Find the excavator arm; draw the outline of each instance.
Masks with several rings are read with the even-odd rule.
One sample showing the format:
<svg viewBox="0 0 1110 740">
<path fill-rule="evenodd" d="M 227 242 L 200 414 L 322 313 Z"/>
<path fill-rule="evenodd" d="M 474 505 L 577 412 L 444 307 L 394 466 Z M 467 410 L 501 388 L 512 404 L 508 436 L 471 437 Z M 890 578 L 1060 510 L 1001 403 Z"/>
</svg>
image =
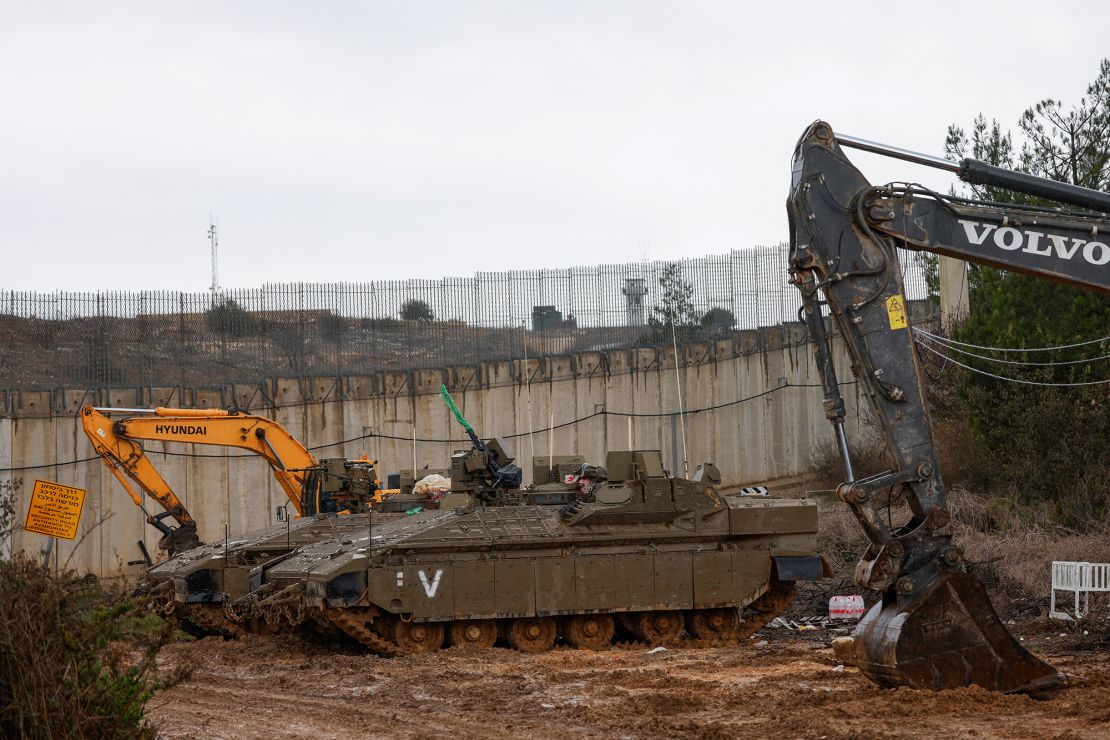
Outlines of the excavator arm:
<svg viewBox="0 0 1110 740">
<path fill-rule="evenodd" d="M 82 426 L 93 448 L 136 505 L 147 515 L 147 521 L 164 535 L 158 547 L 172 554 L 200 545 L 195 520 L 146 456 L 140 444 L 115 434 L 112 420 L 92 407 L 87 406 L 82 409 Z M 163 506 L 164 512 L 152 515 L 145 507 L 143 492 Z M 177 527 L 171 527 L 163 521 L 167 516 L 177 521 Z"/>
<path fill-rule="evenodd" d="M 147 457 L 139 440 L 199 444 L 246 449 L 264 458 L 271 466 L 275 478 L 287 495 L 298 515 L 304 514 L 302 498 L 307 476 L 318 464 L 310 452 L 278 423 L 267 418 L 214 409 L 100 409 L 85 405 L 81 413 L 83 428 L 93 447 L 135 503 L 147 513 L 148 521 L 165 535 L 159 547 L 172 553 L 182 551 L 198 544 L 195 521 Z M 155 516 L 146 511 L 142 497 L 136 487 L 159 503 L 166 511 Z M 114 420 L 106 414 L 113 412 L 137 414 Z M 177 521 L 177 528 L 171 528 L 162 521 L 167 516 Z"/>
<path fill-rule="evenodd" d="M 981 583 L 967 574 L 962 551 L 952 540 L 952 530 L 907 309 L 897 248 L 925 250 L 1110 294 L 1110 247 L 1101 235 L 1110 225 L 1104 214 L 968 201 L 906 185 L 873 187 L 843 154 L 840 143 L 957 171 L 963 178 L 1110 212 L 1110 195 L 1009 171 L 970 160 L 958 164 L 835 134 L 827 123 L 817 122 L 804 133 L 795 152 L 789 201 L 792 281 L 801 292 L 804 318 L 812 336 L 825 393 L 825 413 L 833 425 L 847 480 L 837 490 L 865 530 L 871 544 L 855 570 L 857 584 L 881 592 L 882 598 L 859 623 L 855 638 L 856 661 L 864 673 L 882 685 L 940 689 L 972 684 L 1003 691 L 1022 691 L 1053 685 L 1061 679 L 1055 670 L 1019 647 L 999 620 Z M 831 359 L 823 309 L 826 305 L 852 360 L 853 370 L 871 406 L 895 466 L 891 470 L 856 480 L 844 427 L 845 407 Z M 895 526 L 880 515 L 875 497 L 898 486 L 905 492 L 910 511 L 908 520 Z"/>
</svg>

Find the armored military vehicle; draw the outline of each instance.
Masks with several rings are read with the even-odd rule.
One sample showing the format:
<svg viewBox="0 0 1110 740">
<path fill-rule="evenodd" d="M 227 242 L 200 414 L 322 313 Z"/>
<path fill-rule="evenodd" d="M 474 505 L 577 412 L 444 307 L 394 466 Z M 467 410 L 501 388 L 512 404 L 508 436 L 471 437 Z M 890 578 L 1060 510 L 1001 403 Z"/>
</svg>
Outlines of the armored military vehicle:
<svg viewBox="0 0 1110 740">
<path fill-rule="evenodd" d="M 266 627 L 267 623 L 258 615 L 275 611 L 267 597 L 273 595 L 274 587 L 263 576 L 268 567 L 308 544 L 340 538 L 364 530 L 371 531 L 384 522 L 421 511 L 481 505 L 494 506 L 523 503 L 565 504 L 573 500 L 581 487 L 578 482 L 552 481 L 572 465 L 595 471 L 577 456 L 557 456 L 550 470 L 539 472 L 550 461 L 539 457 L 532 464 L 542 485 L 521 489 L 519 469 L 512 465 L 514 457 L 508 443 L 497 438 L 484 442 L 475 437 L 474 447 L 453 453 L 449 470 L 404 471 L 398 476 L 399 491 L 373 504 L 372 510 L 348 505 L 348 511 L 337 515 L 335 506 L 313 508 L 327 512 L 293 519 L 287 506 L 278 507 L 281 523 L 180 552 L 148 570 L 142 588 L 163 613 L 175 615 L 189 631 L 237 636 L 244 628 Z M 433 472 L 450 474 L 452 490 L 442 498 L 412 492 L 418 478 Z M 340 498 L 357 478 L 349 466 L 329 473 L 331 496 Z M 505 468 L 517 470 L 518 475 L 504 475 Z M 287 604 L 287 599 L 278 598 L 274 603 Z"/>
<path fill-rule="evenodd" d="M 241 607 L 257 609 L 271 589 L 264 588 L 263 577 L 264 570 L 304 545 L 323 540 L 331 540 L 370 529 L 376 519 L 389 518 L 381 514 L 366 512 L 342 516 L 324 514 L 294 519 L 283 516 L 284 521 L 275 525 L 188 550 L 150 568 L 139 590 L 150 596 L 150 603 L 163 614 L 176 617 L 188 631 L 198 634 L 212 633 L 236 637 L 244 628 L 261 627 L 260 623 L 246 619 Z"/>
<path fill-rule="evenodd" d="M 174 589 L 164 588 L 164 601 L 213 614 L 240 628 L 261 625 L 274 629 L 311 626 L 344 633 L 385 657 L 434 650 L 448 644 L 487 647 L 501 639 L 525 653 L 549 649 L 560 637 L 574 646 L 601 649 L 622 633 L 652 643 L 672 643 L 685 633 L 705 641 L 735 640 L 754 632 L 790 603 L 795 580 L 822 578 L 825 566 L 816 552 L 816 506 L 809 501 L 721 496 L 710 483 L 716 469 L 703 465 L 690 480 L 668 476 L 658 451 L 609 452 L 606 481 L 594 480 L 586 493 L 564 505 L 487 505 L 481 502 L 452 509 L 427 510 L 346 530 L 328 539 L 306 536 L 307 544 L 254 567 L 233 589 L 212 553 L 175 566 Z"/>
</svg>

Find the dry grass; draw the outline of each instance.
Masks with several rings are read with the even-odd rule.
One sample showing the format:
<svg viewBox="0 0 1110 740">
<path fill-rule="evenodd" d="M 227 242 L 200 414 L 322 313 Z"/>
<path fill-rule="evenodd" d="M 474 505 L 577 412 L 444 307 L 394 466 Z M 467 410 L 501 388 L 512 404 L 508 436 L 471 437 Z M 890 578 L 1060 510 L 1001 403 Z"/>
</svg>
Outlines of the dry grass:
<svg viewBox="0 0 1110 740">
<path fill-rule="evenodd" d="M 837 447 L 832 442 L 818 444 L 808 457 L 806 482 L 812 489 L 834 489 L 845 479 L 843 466 Z M 867 425 L 861 439 L 853 444 L 851 452 L 855 477 L 859 478 L 884 471 L 891 467 L 892 460 L 885 452 L 878 434 L 874 432 L 872 426 Z"/>
<path fill-rule="evenodd" d="M 985 583 L 1000 614 L 1006 617 L 1034 617 L 1047 612 L 1051 580 L 1051 563 L 1055 560 L 1110 562 L 1110 528 L 1098 527 L 1088 533 L 1078 533 L 1053 524 L 1046 514 L 1015 504 L 1011 500 L 974 494 L 959 486 L 949 492 L 948 505 L 952 514 L 955 542 L 964 550 L 970 572 Z M 839 505 L 822 512 L 819 529 L 819 547 L 834 571 L 834 578 L 806 589 L 806 606 L 809 611 L 816 609 L 819 600 L 838 593 L 859 593 L 852 580 L 854 567 L 867 545 L 866 536 L 847 506 Z M 897 501 L 891 510 L 891 519 L 896 524 L 905 519 L 908 513 L 904 505 Z M 886 514 L 885 504 L 879 508 Z"/>
<path fill-rule="evenodd" d="M 950 506 L 956 521 L 955 541 L 963 548 L 972 573 L 986 584 L 1000 611 L 1013 616 L 1034 616 L 1047 610 L 1051 584 L 1051 562 L 1059 561 L 1110 562 L 1110 528 L 1092 521 L 1085 532 L 1079 533 L 1057 525 L 1045 513 L 1015 504 L 1010 500 L 976 495 L 957 488 L 950 496 Z"/>
</svg>

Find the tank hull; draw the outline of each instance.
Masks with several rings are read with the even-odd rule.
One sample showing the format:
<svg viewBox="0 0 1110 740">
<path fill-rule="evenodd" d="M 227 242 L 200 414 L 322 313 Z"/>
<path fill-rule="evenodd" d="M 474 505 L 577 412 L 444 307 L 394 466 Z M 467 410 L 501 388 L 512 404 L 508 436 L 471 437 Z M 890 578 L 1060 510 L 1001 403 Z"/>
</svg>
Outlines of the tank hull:
<svg viewBox="0 0 1110 740">
<path fill-rule="evenodd" d="M 466 512 L 430 512 L 386 524 L 341 543 L 333 540 L 310 545 L 267 570 L 267 580 L 284 586 L 303 585 L 305 603 L 312 608 L 370 607 L 417 622 L 569 615 L 578 613 L 702 609 L 749 605 L 769 589 L 777 562 L 815 557 L 816 508 L 809 502 L 776 502 L 777 514 L 797 519 L 796 532 L 760 531 L 760 526 L 748 526 L 745 535 L 727 532 L 729 509 L 716 512 L 721 527 L 703 525 L 697 532 L 667 522 L 604 524 L 576 528 L 565 526 L 556 507 L 502 507 Z"/>
<path fill-rule="evenodd" d="M 459 508 L 331 518 L 270 529 L 187 553 L 151 571 L 162 609 L 202 625 L 222 624 L 226 635 L 245 629 L 281 630 L 308 627 L 353 638 L 377 654 L 389 656 L 437 649 L 448 643 L 488 647 L 499 640 L 527 653 L 547 649 L 559 638 L 579 647 L 600 648 L 624 637 L 666 644 L 686 635 L 715 643 L 744 639 L 788 605 L 796 581 L 821 578 L 827 570 L 817 551 L 817 506 L 808 500 L 728 498 L 700 479 L 671 478 L 663 470 L 658 452 L 611 453 L 608 467 L 623 478 L 591 486 L 585 496 L 563 505 L 471 505 Z"/>
</svg>

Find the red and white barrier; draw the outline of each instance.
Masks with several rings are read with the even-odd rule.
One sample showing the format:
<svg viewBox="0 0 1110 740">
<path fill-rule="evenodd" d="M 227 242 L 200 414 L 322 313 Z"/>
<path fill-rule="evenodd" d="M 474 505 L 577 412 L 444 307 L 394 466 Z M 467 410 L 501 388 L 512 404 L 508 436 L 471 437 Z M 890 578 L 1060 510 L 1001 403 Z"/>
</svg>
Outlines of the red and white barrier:
<svg viewBox="0 0 1110 740">
<path fill-rule="evenodd" d="M 829 601 L 829 619 L 845 619 L 858 620 L 863 614 L 865 610 L 864 600 L 862 596 L 854 594 L 853 595 L 837 596 L 832 596 Z"/>
</svg>

